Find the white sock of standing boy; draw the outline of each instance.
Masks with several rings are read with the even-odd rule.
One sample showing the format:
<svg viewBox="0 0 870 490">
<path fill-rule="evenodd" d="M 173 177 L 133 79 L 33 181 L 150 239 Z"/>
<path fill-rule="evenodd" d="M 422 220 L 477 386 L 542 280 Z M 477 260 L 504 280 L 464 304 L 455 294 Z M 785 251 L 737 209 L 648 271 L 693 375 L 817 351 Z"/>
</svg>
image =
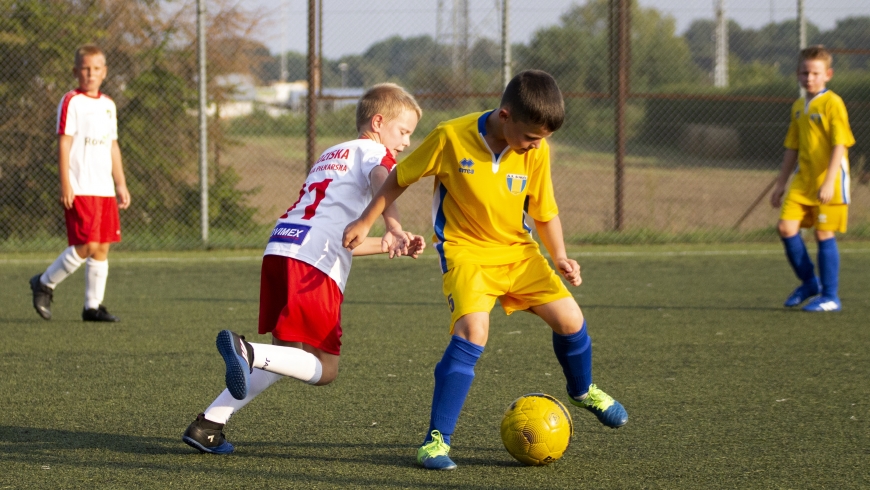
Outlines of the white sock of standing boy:
<svg viewBox="0 0 870 490">
<path fill-rule="evenodd" d="M 251 343 L 254 350 L 254 358 L 253 367 L 262 370 L 294 378 L 310 384 L 316 384 L 322 376 L 322 365 L 319 359 L 312 354 L 298 348 L 266 344 Z"/>
<path fill-rule="evenodd" d="M 48 287 L 53 289 L 67 277 L 78 269 L 86 260 L 82 258 L 76 253 L 74 246 L 70 246 L 62 252 L 40 277 L 40 282 Z"/>
<path fill-rule="evenodd" d="M 237 400 L 230 394 L 229 390 L 225 389 L 223 391 L 204 412 L 204 417 L 208 420 L 216 423 L 225 424 L 233 414 L 246 405 L 267 388 L 285 377 L 281 375 L 260 370 L 255 370 L 251 375 L 249 389 L 246 397 L 241 400 Z"/>
<path fill-rule="evenodd" d="M 91 258 L 87 258 L 85 268 L 85 302 L 84 307 L 87 309 L 97 309 L 103 301 L 104 297 L 109 267 L 108 260 L 100 261 Z"/>
</svg>

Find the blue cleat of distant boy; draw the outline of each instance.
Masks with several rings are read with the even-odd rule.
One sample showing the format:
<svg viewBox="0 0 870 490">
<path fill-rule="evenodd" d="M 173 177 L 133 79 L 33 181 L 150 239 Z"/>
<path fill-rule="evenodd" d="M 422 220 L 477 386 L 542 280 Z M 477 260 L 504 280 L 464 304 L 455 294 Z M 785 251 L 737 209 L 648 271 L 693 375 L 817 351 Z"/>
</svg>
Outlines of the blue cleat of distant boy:
<svg viewBox="0 0 870 490">
<path fill-rule="evenodd" d="M 834 312 L 843 310 L 840 300 L 837 298 L 828 297 L 824 296 L 819 296 L 810 301 L 807 305 L 802 308 L 803 311 L 812 312 Z"/>
<path fill-rule="evenodd" d="M 243 336 L 238 335 L 228 330 L 222 330 L 218 335 L 216 341 L 217 348 L 226 363 L 226 372 L 225 379 L 227 388 L 235 399 L 242 400 L 247 396 L 250 384 L 250 376 L 253 371 L 253 349 Z"/>
<path fill-rule="evenodd" d="M 794 307 L 799 305 L 808 299 L 818 295 L 821 291 L 821 287 L 818 278 L 814 277 L 811 280 L 798 286 L 791 294 L 784 303 L 784 306 L 789 307 Z"/>
</svg>

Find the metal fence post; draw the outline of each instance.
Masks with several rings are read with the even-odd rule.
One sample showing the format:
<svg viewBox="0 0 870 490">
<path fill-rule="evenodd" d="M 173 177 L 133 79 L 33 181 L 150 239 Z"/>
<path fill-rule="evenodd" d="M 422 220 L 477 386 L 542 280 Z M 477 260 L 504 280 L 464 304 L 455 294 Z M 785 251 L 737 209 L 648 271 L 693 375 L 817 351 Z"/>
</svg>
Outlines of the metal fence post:
<svg viewBox="0 0 870 490">
<path fill-rule="evenodd" d="M 308 85 L 307 106 L 307 126 L 306 149 L 306 168 L 310 169 L 316 157 L 316 129 L 317 107 L 317 91 L 319 87 L 319 53 L 317 53 L 318 40 L 318 18 L 317 0 L 308 0 L 308 26 L 307 81 Z"/>
<path fill-rule="evenodd" d="M 207 135 L 207 101 L 206 58 L 205 0 L 197 0 L 197 39 L 198 45 L 199 91 L 199 170 L 201 197 L 200 201 L 201 207 L 201 238 L 204 246 L 208 244 L 209 236 L 209 222 L 208 169 L 207 158 L 208 154 Z"/>
<path fill-rule="evenodd" d="M 511 55 L 512 57 L 509 35 L 509 0 L 502 0 L 502 67 L 503 87 L 506 87 L 511 78 Z"/>
<path fill-rule="evenodd" d="M 624 161 L 626 149 L 625 112 L 625 106 L 628 97 L 629 57 L 630 41 L 629 30 L 630 0 L 612 0 L 610 12 L 611 50 L 611 66 L 616 68 L 612 71 L 611 82 L 611 95 L 615 104 L 615 175 L 614 184 L 615 190 L 614 227 L 615 231 L 622 231 L 624 222 Z"/>
</svg>

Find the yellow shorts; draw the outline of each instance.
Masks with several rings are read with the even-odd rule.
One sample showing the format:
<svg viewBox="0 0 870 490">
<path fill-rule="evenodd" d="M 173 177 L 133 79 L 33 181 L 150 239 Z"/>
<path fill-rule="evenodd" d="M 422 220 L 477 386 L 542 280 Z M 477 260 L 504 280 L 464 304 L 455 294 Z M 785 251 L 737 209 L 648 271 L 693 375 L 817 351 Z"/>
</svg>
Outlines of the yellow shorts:
<svg viewBox="0 0 870 490">
<path fill-rule="evenodd" d="M 451 312 L 450 330 L 452 335 L 455 322 L 464 315 L 477 312 L 490 312 L 498 298 L 506 314 L 527 309 L 563 298 L 572 296 L 565 285 L 543 256 L 537 255 L 509 265 L 490 266 L 473 264 L 464 264 L 453 268 L 443 275 L 443 291 Z"/>
<path fill-rule="evenodd" d="M 787 197 L 782 206 L 780 220 L 791 221 L 800 221 L 801 228 L 810 228 L 814 226 L 818 230 L 845 233 L 847 229 L 848 215 L 848 205 L 844 204 L 826 205 L 815 206 L 802 204 Z"/>
</svg>

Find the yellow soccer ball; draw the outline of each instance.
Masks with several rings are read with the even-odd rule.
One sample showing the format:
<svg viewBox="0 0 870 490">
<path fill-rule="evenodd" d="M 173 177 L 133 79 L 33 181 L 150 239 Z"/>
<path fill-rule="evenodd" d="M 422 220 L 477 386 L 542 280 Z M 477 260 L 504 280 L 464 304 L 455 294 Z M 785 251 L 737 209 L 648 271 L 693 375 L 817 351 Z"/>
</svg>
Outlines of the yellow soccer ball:
<svg viewBox="0 0 870 490">
<path fill-rule="evenodd" d="M 501 424 L 501 434 L 504 445 L 508 452 L 519 461 L 527 465 L 536 466 L 546 465 L 560 458 L 568 448 L 573 431 L 573 424 L 570 413 L 566 407 L 554 397 L 540 393 L 531 393 L 523 396 L 512 402 L 506 411 Z"/>
</svg>

